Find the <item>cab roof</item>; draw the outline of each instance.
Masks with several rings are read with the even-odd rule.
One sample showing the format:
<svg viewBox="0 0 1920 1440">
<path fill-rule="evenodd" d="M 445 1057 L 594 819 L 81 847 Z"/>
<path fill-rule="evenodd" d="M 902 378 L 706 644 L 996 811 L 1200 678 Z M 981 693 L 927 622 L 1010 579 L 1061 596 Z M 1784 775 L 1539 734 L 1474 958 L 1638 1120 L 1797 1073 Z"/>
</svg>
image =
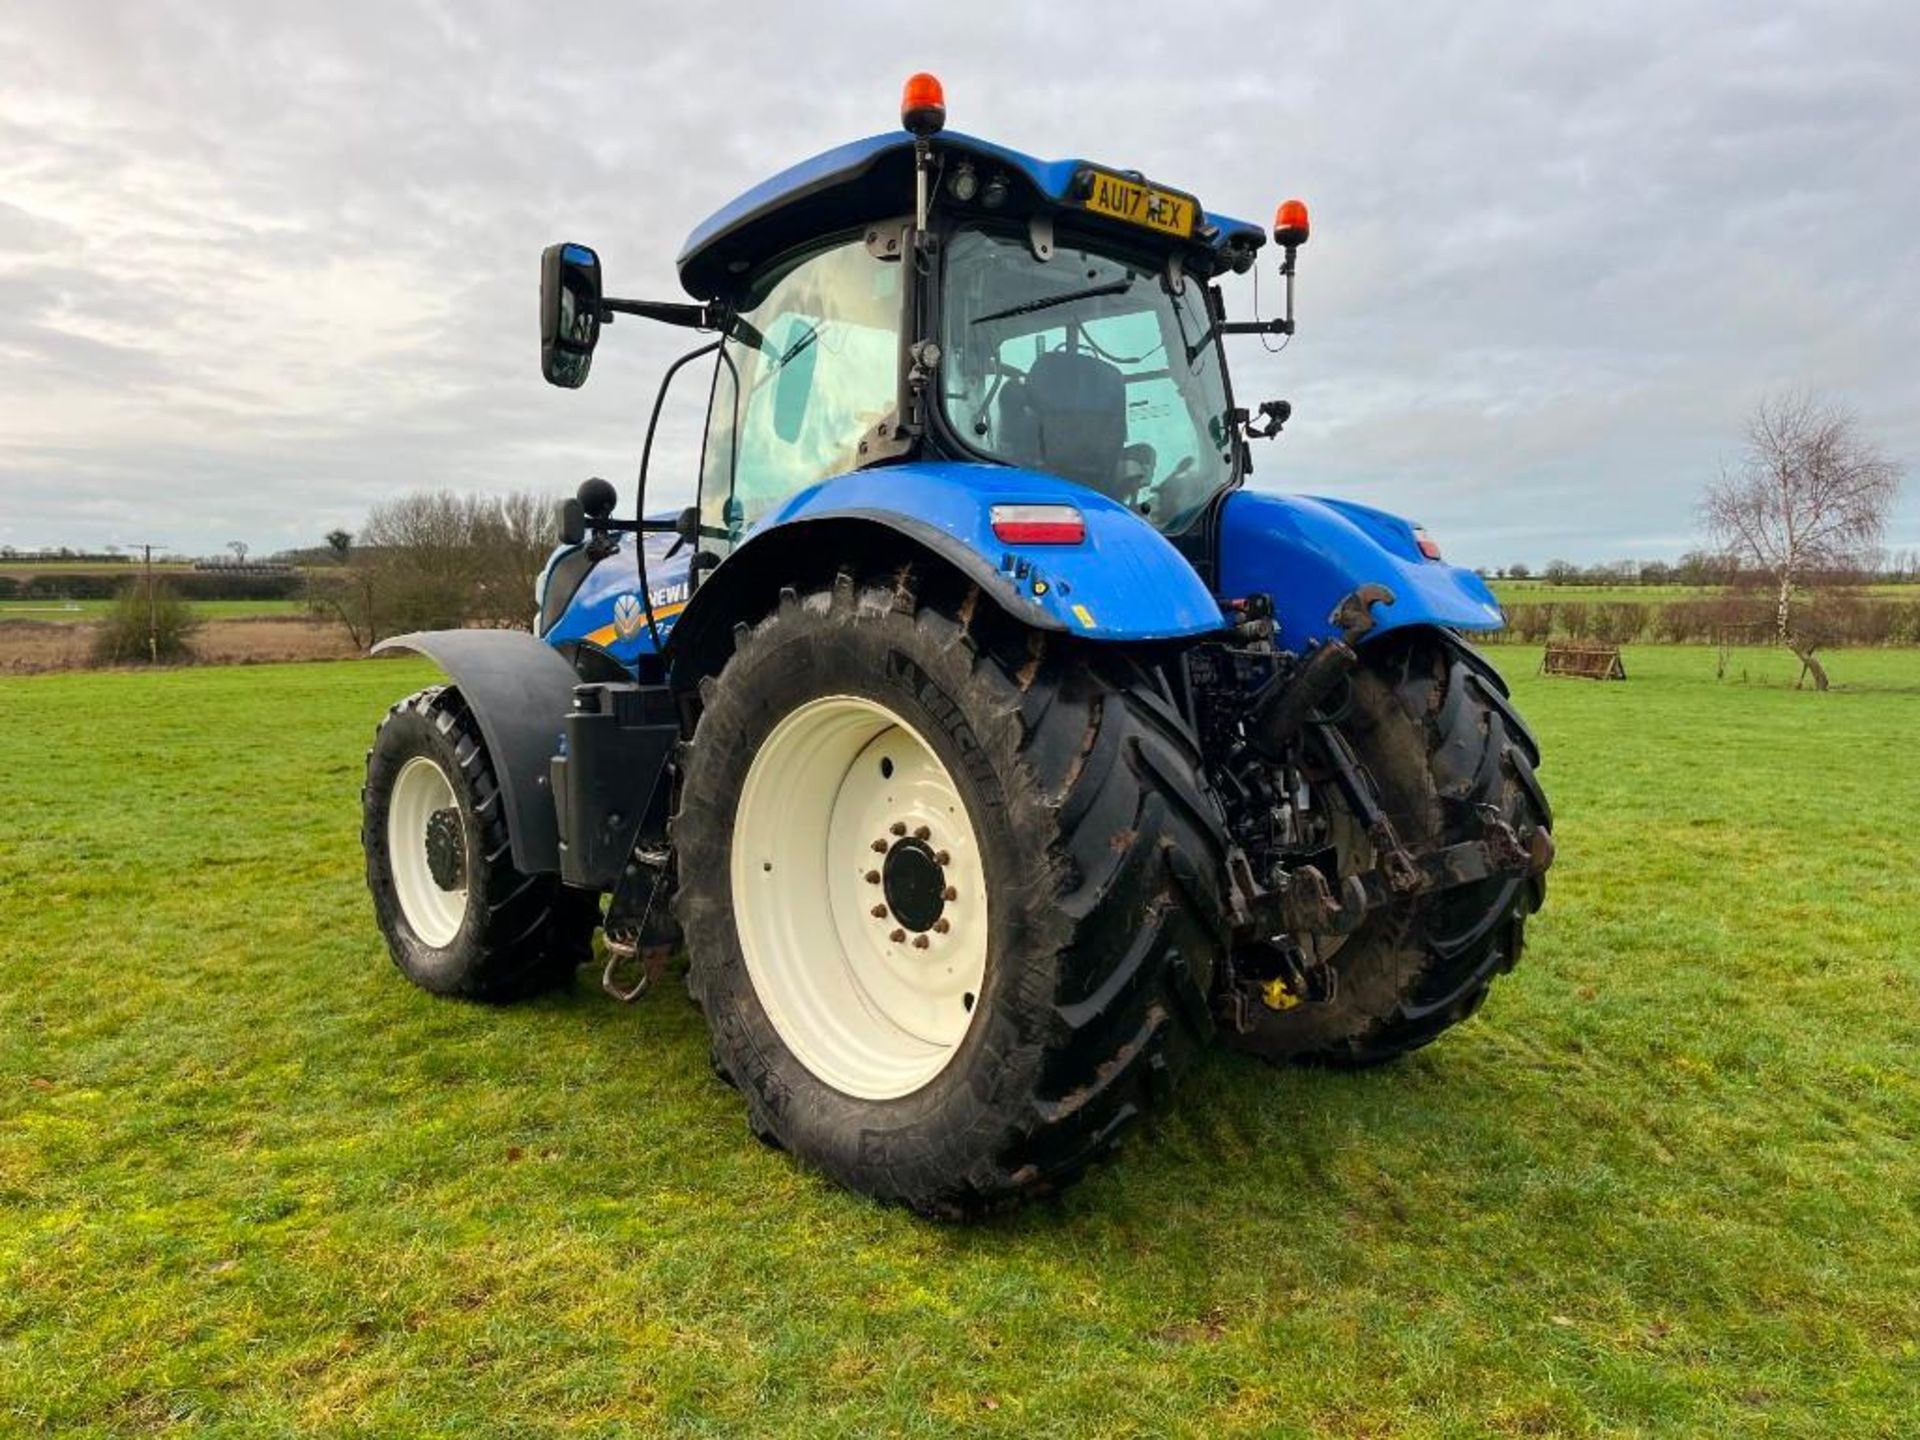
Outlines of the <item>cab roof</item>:
<svg viewBox="0 0 1920 1440">
<path fill-rule="evenodd" d="M 897 131 L 857 140 L 813 156 L 774 175 L 720 209 L 693 230 L 676 260 L 683 286 L 694 297 L 707 300 L 726 288 L 730 279 L 808 239 L 910 212 L 913 201 L 913 136 Z M 957 132 L 944 131 L 933 140 L 935 154 L 948 162 L 963 155 L 976 163 L 983 186 L 995 173 L 1006 177 L 1010 193 L 1006 210 L 1016 214 L 1071 205 L 1076 177 L 1093 162 L 1078 159 L 1044 160 Z M 1189 247 L 1205 255 L 1232 249 L 1254 251 L 1265 241 L 1263 229 L 1248 222 L 1203 210 Z M 1124 232 L 1137 237 L 1148 232 L 1122 224 Z"/>
</svg>

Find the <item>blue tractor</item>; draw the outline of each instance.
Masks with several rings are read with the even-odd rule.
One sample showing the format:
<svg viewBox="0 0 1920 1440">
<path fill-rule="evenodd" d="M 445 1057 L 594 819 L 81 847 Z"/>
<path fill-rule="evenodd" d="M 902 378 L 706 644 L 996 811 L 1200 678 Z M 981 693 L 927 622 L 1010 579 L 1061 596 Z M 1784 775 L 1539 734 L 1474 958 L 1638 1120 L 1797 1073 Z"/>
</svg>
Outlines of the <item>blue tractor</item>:
<svg viewBox="0 0 1920 1440">
<path fill-rule="evenodd" d="M 1503 623 L 1493 595 L 1410 523 L 1363 505 L 1249 490 L 1253 445 L 1278 433 L 1290 408 L 1236 403 L 1222 345 L 1230 335 L 1291 333 L 1293 264 L 1309 225 L 1298 201 L 1276 217 L 1286 315 L 1229 321 L 1216 278 L 1250 269 L 1267 236 L 1135 171 L 1033 157 L 948 131 L 938 82 L 908 83 L 902 130 L 838 147 L 772 177 L 695 228 L 677 263 L 690 302 L 625 301 L 603 294 L 597 254 L 572 243 L 545 252 L 541 281 L 542 371 L 557 386 L 584 383 L 601 327 L 624 315 L 706 332 L 661 384 L 692 365 L 711 391 L 696 505 L 674 516 L 646 513 L 649 430 L 631 519 L 599 479 L 562 507 L 562 539 L 538 586 L 536 634 L 463 630 L 386 641 L 431 656 L 449 679 L 394 706 L 368 755 L 363 843 L 379 923 L 399 968 L 429 991 L 501 999 L 565 983 L 603 935 L 614 957 L 687 950 L 687 985 L 710 1026 L 715 1072 L 740 1090 L 753 1132 L 854 1189 L 934 1215 L 967 1215 L 1063 1187 L 1111 1149 L 1208 1038 L 1273 1061 L 1366 1067 L 1420 1047 L 1472 1013 L 1520 952 L 1553 852 L 1537 747 L 1496 671 L 1463 638 Z"/>
</svg>

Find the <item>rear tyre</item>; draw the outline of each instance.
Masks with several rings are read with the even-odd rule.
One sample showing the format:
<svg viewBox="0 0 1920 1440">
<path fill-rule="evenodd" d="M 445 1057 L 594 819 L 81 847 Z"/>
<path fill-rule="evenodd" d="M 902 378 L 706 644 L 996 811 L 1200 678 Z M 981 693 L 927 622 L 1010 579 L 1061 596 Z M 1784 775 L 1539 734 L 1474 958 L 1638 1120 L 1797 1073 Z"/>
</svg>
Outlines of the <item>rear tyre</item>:
<svg viewBox="0 0 1920 1440">
<path fill-rule="evenodd" d="M 936 1216 L 968 1215 L 1066 1185 L 1119 1143 L 1210 1024 L 1207 996 L 1219 957 L 1223 836 L 1190 737 L 1149 672 L 1125 660 L 1015 627 L 969 596 L 920 604 L 907 584 L 858 586 L 845 574 L 829 590 L 785 595 L 774 614 L 736 632 L 737 650 L 704 694 L 673 828 L 682 877 L 676 903 L 690 943 L 689 988 L 711 1025 L 716 1070 L 745 1096 L 750 1129 L 853 1189 Z"/>
<path fill-rule="evenodd" d="M 367 758 L 362 837 L 376 917 L 395 965 L 414 983 L 433 993 L 496 1001 L 520 998 L 567 984 L 577 966 L 591 958 L 592 934 L 598 920 L 598 896 L 562 886 L 555 875 L 529 876 L 514 870 L 501 792 L 477 724 L 456 687 L 435 687 L 395 704 L 381 724 Z"/>
<path fill-rule="evenodd" d="M 1551 823 L 1550 809 L 1535 773 L 1540 757 L 1537 743 L 1511 704 L 1506 686 L 1491 665 L 1464 643 L 1438 631 L 1415 631 L 1386 636 L 1364 649 L 1339 727 L 1403 844 L 1416 853 L 1479 837 L 1488 814 L 1502 818 L 1520 837 Z M 1228 1044 L 1272 1060 L 1357 1068 L 1383 1063 L 1424 1045 L 1477 1011 L 1496 978 L 1514 967 L 1523 949 L 1526 918 L 1544 901 L 1543 877 L 1501 878 L 1432 893 L 1377 910 L 1326 957 L 1337 978 L 1334 999 L 1279 1012 L 1257 1007 L 1250 1032 L 1228 1036 Z M 1354 823 L 1347 824 L 1339 867 L 1343 875 L 1372 867 L 1373 859 Z"/>
</svg>

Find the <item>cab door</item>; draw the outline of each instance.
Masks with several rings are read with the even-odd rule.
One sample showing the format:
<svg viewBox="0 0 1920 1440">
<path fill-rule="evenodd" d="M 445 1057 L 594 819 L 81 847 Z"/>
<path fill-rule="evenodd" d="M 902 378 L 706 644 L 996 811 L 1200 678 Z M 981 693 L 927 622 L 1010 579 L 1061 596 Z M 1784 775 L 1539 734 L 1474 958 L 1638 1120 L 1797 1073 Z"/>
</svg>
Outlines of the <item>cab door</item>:
<svg viewBox="0 0 1920 1440">
<path fill-rule="evenodd" d="M 701 473 L 700 503 L 703 548 L 722 557 L 789 496 L 857 468 L 860 439 L 895 409 L 898 395 L 902 267 L 869 251 L 862 232 L 777 260 L 751 284 L 737 312 L 739 320 L 723 346 L 714 379 Z"/>
</svg>

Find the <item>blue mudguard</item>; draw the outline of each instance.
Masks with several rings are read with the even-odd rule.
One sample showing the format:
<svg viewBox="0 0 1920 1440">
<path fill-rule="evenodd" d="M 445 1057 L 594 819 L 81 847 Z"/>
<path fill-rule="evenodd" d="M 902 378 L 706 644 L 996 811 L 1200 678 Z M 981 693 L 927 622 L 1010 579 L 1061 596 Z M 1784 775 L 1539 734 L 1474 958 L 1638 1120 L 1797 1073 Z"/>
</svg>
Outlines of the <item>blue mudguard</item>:
<svg viewBox="0 0 1920 1440">
<path fill-rule="evenodd" d="M 1224 624 L 1217 603 L 1183 556 L 1145 521 L 1112 499 L 1057 477 L 1003 466 L 931 461 L 888 466 L 847 474 L 797 492 L 757 522 L 687 604 L 682 557 L 650 568 L 658 619 L 699 629 L 712 620 L 732 621 L 724 611 L 742 575 L 759 570 L 777 574 L 792 564 L 783 546 L 844 544 L 849 525 L 892 530 L 903 547 L 923 549 L 959 570 L 1009 613 L 1036 628 L 1071 633 L 1102 641 L 1171 639 L 1211 632 Z M 642 622 L 631 636 L 617 632 L 620 615 L 634 620 L 634 605 L 619 596 L 634 587 L 631 559 L 625 555 L 602 564 L 548 639 L 589 638 L 628 664 L 651 650 Z M 994 504 L 1072 504 L 1085 519 L 1085 538 L 1077 544 L 1005 544 L 993 535 L 991 513 Z M 613 565 L 619 565 L 618 581 L 602 577 Z"/>
<path fill-rule="evenodd" d="M 1224 623 L 1217 604 L 1183 556 L 1144 520 L 1109 498 L 1060 478 L 1002 466 L 923 461 L 854 472 L 799 491 L 754 525 L 702 589 L 696 605 L 726 601 L 722 577 L 773 549 L 772 538 L 847 520 L 883 526 L 952 563 L 1015 616 L 1034 626 L 1102 640 L 1170 639 L 1213 631 Z M 642 608 L 631 535 L 619 551 L 594 567 L 543 639 L 550 644 L 587 641 L 630 667 L 655 651 Z M 1086 539 L 1076 545 L 1006 545 L 991 532 L 992 505 L 1061 502 L 1075 506 L 1086 520 Z M 672 536 L 651 535 L 646 539 L 655 626 L 666 643 L 689 607 L 688 552 Z M 569 552 L 563 548 L 548 563 L 548 584 Z"/>
<path fill-rule="evenodd" d="M 1487 585 L 1471 572 L 1422 555 L 1413 525 L 1388 513 L 1343 501 L 1239 491 L 1227 498 L 1219 522 L 1219 594 L 1232 599 L 1263 591 L 1274 599 L 1281 648 L 1297 651 L 1339 633 L 1329 620 L 1333 608 L 1359 585 L 1371 582 L 1387 586 L 1396 596 L 1395 604 L 1376 608 L 1377 634 L 1418 624 L 1467 631 L 1493 631 L 1504 625 L 1501 609 Z"/>
<path fill-rule="evenodd" d="M 961 462 L 925 461 L 858 471 L 796 493 L 756 526 L 726 564 L 752 564 L 757 544 L 779 530 L 827 521 L 852 520 L 881 524 L 937 552 L 975 580 L 989 596 L 1027 624 L 1101 640 L 1154 640 L 1184 637 L 1218 629 L 1224 622 L 1219 607 L 1191 566 L 1166 538 L 1119 502 L 1058 477 L 1011 467 Z M 992 533 L 991 510 L 994 505 L 1071 504 L 1085 517 L 1085 539 L 1077 544 L 1006 544 Z"/>
</svg>

